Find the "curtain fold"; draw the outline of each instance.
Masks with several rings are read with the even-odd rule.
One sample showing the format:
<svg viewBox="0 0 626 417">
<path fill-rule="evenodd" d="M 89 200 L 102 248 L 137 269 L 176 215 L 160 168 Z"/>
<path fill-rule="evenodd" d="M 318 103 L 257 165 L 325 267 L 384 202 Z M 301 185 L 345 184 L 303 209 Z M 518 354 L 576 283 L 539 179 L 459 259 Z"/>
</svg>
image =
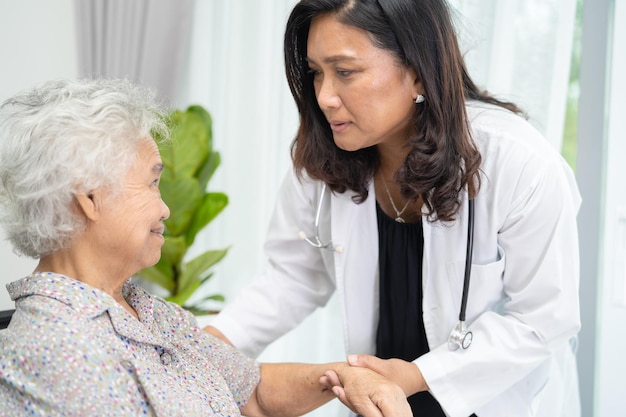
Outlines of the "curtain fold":
<svg viewBox="0 0 626 417">
<path fill-rule="evenodd" d="M 127 78 L 133 81 L 156 89 L 168 104 L 175 102 L 178 94 L 182 71 L 187 58 L 195 0 L 135 0 L 131 1 L 119 0 L 75 0 L 75 8 L 77 27 L 77 43 L 79 67 L 79 75 L 84 77 L 101 76 Z"/>
</svg>

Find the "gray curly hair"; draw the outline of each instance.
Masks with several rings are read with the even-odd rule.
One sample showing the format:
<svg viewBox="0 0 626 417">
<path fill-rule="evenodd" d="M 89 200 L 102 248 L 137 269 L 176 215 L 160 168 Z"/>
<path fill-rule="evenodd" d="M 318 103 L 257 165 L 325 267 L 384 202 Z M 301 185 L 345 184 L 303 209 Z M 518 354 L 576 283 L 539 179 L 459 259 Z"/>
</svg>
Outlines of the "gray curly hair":
<svg viewBox="0 0 626 417">
<path fill-rule="evenodd" d="M 72 211 L 73 196 L 107 186 L 113 195 L 119 190 L 124 176 L 136 158 L 138 144 L 153 132 L 157 132 L 157 137 L 164 139 L 168 137 L 165 120 L 152 91 L 135 85 L 126 80 L 106 79 L 72 81 L 68 80 L 47 81 L 6 100 L 0 107 L 0 223 L 16 253 L 36 258 L 67 248 L 76 234 L 84 229 L 86 223 Z"/>
</svg>

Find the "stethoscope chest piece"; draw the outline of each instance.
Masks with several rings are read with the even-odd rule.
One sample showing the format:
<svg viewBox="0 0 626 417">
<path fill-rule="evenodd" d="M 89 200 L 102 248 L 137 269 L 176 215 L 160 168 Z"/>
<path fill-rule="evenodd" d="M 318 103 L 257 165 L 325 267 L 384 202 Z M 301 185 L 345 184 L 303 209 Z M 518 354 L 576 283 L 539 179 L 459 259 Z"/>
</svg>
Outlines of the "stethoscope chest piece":
<svg viewBox="0 0 626 417">
<path fill-rule="evenodd" d="M 454 328 L 450 334 L 448 341 L 448 346 L 450 350 L 457 350 L 460 346 L 460 348 L 467 349 L 471 345 L 473 338 L 472 332 L 465 329 L 464 322 L 460 321 Z"/>
</svg>

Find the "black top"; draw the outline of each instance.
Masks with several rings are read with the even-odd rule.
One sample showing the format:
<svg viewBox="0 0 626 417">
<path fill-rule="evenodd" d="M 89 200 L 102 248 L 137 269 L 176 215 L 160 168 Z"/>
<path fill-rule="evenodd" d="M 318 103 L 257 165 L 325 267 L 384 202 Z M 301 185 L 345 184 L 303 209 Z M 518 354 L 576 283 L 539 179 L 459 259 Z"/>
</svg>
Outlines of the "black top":
<svg viewBox="0 0 626 417">
<path fill-rule="evenodd" d="M 422 315 L 422 280 L 423 234 L 422 223 L 399 223 L 387 216 L 376 203 L 377 210 L 379 241 L 380 295 L 379 320 L 376 344 L 376 356 L 386 359 L 396 357 L 410 362 L 429 351 Z M 438 403 L 429 392 L 420 392 L 408 398 L 414 416 L 437 417 L 445 415 Z"/>
</svg>

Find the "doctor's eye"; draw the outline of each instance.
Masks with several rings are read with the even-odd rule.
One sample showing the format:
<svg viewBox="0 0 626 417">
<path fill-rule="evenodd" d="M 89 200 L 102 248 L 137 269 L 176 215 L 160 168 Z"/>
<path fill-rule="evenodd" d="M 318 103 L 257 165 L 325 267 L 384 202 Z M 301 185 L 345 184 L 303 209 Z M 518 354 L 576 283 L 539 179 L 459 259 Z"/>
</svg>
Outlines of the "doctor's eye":
<svg viewBox="0 0 626 417">
<path fill-rule="evenodd" d="M 345 70 L 337 69 L 336 72 L 339 77 L 344 78 L 345 78 L 352 74 L 352 71 L 348 70 Z"/>
<path fill-rule="evenodd" d="M 321 73 L 321 71 L 311 68 L 310 67 L 307 71 L 307 74 L 310 76 L 314 77 L 314 78 L 320 75 Z"/>
</svg>

